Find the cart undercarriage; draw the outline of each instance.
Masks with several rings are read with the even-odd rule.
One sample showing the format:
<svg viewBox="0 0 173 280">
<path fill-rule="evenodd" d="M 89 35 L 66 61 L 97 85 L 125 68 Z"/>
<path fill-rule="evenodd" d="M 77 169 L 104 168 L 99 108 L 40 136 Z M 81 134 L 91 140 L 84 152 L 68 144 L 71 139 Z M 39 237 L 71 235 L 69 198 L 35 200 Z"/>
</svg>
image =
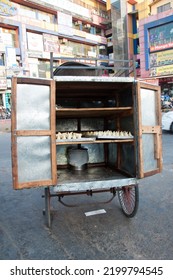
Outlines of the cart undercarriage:
<svg viewBox="0 0 173 280">
<path fill-rule="evenodd" d="M 45 200 L 45 209 L 43 212 L 45 215 L 46 223 L 48 227 L 51 227 L 51 197 L 57 197 L 59 202 L 65 206 L 72 207 L 76 207 L 80 204 L 71 205 L 67 204 L 63 201 L 64 196 L 85 194 L 91 196 L 97 193 L 110 192 L 113 196 L 107 201 L 101 202 L 102 204 L 111 202 L 117 194 L 123 212 L 126 216 L 130 218 L 134 217 L 138 209 L 139 195 L 137 179 L 135 178 L 130 178 L 112 169 L 105 167 L 96 167 L 94 168 L 89 168 L 84 171 L 75 171 L 68 169 L 63 169 L 59 170 L 58 175 L 58 184 L 52 188 L 48 187 L 45 188 L 44 196 Z"/>
</svg>

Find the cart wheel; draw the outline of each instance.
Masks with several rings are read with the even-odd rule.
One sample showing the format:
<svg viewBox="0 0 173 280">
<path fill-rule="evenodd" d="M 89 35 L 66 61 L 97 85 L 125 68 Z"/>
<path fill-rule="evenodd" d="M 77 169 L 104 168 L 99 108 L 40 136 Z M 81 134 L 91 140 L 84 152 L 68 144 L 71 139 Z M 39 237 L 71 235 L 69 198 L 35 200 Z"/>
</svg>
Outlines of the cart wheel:
<svg viewBox="0 0 173 280">
<path fill-rule="evenodd" d="M 122 188 L 119 192 L 118 190 L 118 195 L 121 207 L 122 207 L 122 210 L 125 215 L 130 218 L 134 217 L 137 212 L 138 208 L 139 200 L 139 193 L 138 186 L 136 185 L 134 186 L 130 186 L 122 187 Z"/>
</svg>

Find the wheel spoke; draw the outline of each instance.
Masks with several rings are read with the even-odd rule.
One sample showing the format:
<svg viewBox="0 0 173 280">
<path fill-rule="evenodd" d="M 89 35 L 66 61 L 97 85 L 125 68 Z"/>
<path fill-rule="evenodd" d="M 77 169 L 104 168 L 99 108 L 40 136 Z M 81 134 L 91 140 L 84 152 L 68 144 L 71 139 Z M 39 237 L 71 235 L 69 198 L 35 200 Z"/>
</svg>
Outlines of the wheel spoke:
<svg viewBox="0 0 173 280">
<path fill-rule="evenodd" d="M 118 193 L 120 203 L 123 211 L 125 215 L 129 217 L 133 217 L 136 214 L 138 206 L 138 186 L 129 186 L 127 187 L 123 187 Z"/>
</svg>

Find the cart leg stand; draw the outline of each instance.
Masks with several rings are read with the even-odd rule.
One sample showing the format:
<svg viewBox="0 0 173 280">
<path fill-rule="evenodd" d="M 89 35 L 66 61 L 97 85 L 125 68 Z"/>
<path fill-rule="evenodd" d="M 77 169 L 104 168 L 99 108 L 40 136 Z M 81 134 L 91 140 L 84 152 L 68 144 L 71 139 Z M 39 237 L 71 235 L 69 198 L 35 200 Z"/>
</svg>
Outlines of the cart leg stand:
<svg viewBox="0 0 173 280">
<path fill-rule="evenodd" d="M 49 187 L 46 187 L 45 190 L 45 215 L 46 223 L 49 228 L 51 227 L 51 217 L 50 204 L 50 200 L 51 196 L 50 195 L 50 191 Z"/>
</svg>

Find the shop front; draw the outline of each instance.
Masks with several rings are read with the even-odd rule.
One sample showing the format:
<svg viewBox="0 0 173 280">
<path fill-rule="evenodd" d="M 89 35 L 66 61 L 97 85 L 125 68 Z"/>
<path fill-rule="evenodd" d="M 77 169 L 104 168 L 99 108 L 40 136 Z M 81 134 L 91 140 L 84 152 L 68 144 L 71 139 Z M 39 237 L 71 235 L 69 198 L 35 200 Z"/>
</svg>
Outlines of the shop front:
<svg viewBox="0 0 173 280">
<path fill-rule="evenodd" d="M 173 75 L 171 76 L 166 77 L 164 76 L 159 78 L 159 84 L 161 88 L 161 98 L 162 110 L 173 110 Z"/>
<path fill-rule="evenodd" d="M 149 41 L 149 70 L 150 78 L 158 79 L 158 83 L 161 88 L 161 104 L 162 110 L 173 110 L 173 23 L 172 18 L 168 17 L 163 20 L 163 25 L 161 22 L 157 22 L 158 25 L 154 25 L 154 26 L 148 29 Z"/>
</svg>

